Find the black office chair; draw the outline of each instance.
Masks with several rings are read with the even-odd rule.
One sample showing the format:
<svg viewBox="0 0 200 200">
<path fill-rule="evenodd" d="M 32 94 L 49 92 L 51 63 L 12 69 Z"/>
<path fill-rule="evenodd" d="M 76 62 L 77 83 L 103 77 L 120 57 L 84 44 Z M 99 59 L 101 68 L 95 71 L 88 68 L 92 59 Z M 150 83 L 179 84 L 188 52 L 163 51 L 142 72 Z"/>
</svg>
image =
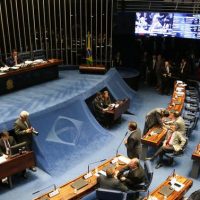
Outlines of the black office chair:
<svg viewBox="0 0 200 200">
<path fill-rule="evenodd" d="M 32 56 L 31 52 L 22 52 L 20 53 L 19 54 L 19 55 L 22 59 L 24 61 L 28 60 L 32 60 Z"/>
<path fill-rule="evenodd" d="M 170 152 L 166 152 L 164 155 L 168 160 L 167 164 L 171 166 L 171 164 L 172 166 L 174 162 L 174 158 L 179 157 L 183 155 L 187 146 L 188 140 L 189 139 L 187 139 L 185 144 L 183 148 L 181 148 L 183 149 L 177 152 L 176 151 Z"/>
<path fill-rule="evenodd" d="M 33 60 L 40 59 L 45 59 L 45 51 L 42 49 L 38 49 L 40 50 L 34 50 L 33 53 Z"/>
<path fill-rule="evenodd" d="M 153 177 L 153 168 L 150 160 L 146 160 L 145 162 L 144 160 L 144 164 L 145 178 L 145 182 L 142 183 L 135 186 L 135 188 L 133 188 L 133 191 L 136 192 L 146 192 L 148 189 L 152 181 Z"/>
</svg>

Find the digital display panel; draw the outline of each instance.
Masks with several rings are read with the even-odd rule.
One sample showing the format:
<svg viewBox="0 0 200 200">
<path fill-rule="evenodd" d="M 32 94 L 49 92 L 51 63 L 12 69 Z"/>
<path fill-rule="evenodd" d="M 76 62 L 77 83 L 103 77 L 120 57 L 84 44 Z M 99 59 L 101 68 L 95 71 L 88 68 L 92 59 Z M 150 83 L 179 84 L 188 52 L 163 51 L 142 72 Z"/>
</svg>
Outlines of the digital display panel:
<svg viewBox="0 0 200 200">
<path fill-rule="evenodd" d="M 199 14 L 179 13 L 174 13 L 142 12 L 136 12 L 135 25 L 135 34 L 138 35 L 160 36 L 167 37 L 176 37 L 185 38 L 200 39 L 200 16 Z"/>
</svg>

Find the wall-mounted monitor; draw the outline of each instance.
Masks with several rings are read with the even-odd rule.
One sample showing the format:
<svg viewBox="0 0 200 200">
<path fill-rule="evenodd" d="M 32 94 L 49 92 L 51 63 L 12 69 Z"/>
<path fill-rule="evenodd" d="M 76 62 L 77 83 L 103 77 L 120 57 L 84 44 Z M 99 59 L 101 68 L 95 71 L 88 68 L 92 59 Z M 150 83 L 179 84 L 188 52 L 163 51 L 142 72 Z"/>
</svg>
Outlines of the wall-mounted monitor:
<svg viewBox="0 0 200 200">
<path fill-rule="evenodd" d="M 200 39 L 200 14 L 178 13 L 155 12 L 136 12 L 135 21 L 135 34 L 138 35 L 154 36 L 169 37 L 176 37 L 185 38 Z"/>
</svg>

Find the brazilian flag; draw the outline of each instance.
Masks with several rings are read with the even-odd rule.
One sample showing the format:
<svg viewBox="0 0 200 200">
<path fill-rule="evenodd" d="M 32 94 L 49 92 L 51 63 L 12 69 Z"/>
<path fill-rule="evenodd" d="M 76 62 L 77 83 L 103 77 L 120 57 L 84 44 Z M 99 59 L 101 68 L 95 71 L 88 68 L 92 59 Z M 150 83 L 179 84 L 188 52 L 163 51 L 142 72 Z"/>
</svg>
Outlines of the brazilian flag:
<svg viewBox="0 0 200 200">
<path fill-rule="evenodd" d="M 87 43 L 86 54 L 86 63 L 89 65 L 93 65 L 92 48 L 91 50 L 91 35 L 88 31 L 87 39 Z"/>
</svg>

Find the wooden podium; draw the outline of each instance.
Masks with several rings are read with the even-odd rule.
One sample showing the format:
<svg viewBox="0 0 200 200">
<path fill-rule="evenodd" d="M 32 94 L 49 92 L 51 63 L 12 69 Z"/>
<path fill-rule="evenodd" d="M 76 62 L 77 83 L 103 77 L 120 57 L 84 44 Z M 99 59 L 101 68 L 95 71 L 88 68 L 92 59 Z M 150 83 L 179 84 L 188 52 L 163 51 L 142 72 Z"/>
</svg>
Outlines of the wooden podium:
<svg viewBox="0 0 200 200">
<path fill-rule="evenodd" d="M 105 74 L 107 70 L 105 65 L 101 64 L 95 64 L 91 65 L 85 64 L 81 64 L 79 67 L 79 71 L 80 73 L 84 73 L 99 74 Z"/>
</svg>

